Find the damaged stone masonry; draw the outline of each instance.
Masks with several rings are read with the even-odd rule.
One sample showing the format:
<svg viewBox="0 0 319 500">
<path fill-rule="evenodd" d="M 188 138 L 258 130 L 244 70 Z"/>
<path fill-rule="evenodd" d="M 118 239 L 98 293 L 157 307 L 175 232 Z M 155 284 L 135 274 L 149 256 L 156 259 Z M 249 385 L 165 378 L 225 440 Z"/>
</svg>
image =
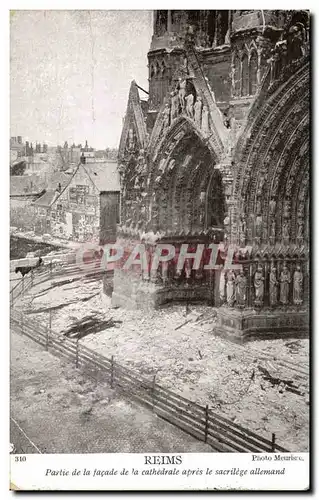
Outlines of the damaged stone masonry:
<svg viewBox="0 0 319 500">
<path fill-rule="evenodd" d="M 219 307 L 217 333 L 240 342 L 253 336 L 258 337 L 304 335 L 308 333 L 309 271 L 309 69 L 310 22 L 308 11 L 272 11 L 268 10 L 222 11 L 173 11 L 157 10 L 154 15 L 153 37 L 148 55 L 149 89 L 143 92 L 134 80 L 131 85 L 120 144 L 118 161 L 121 180 L 121 221 L 117 229 L 117 244 L 131 251 L 138 243 L 144 244 L 150 256 L 158 244 L 172 244 L 178 249 L 183 244 L 209 246 L 211 242 L 240 247 L 235 259 L 242 264 L 242 270 L 226 270 L 203 272 L 204 258 L 198 269 L 190 269 L 187 262 L 182 270 L 176 268 L 176 257 L 153 271 L 114 269 L 113 304 L 133 308 L 151 309 L 170 301 L 202 302 Z"/>
</svg>

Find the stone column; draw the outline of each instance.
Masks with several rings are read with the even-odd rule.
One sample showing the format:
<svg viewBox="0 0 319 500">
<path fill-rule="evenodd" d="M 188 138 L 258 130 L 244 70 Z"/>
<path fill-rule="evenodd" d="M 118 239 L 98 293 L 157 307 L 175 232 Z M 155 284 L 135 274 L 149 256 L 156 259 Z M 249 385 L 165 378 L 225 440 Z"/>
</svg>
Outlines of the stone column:
<svg viewBox="0 0 319 500">
<path fill-rule="evenodd" d="M 166 11 L 168 12 L 167 25 L 167 31 L 170 32 L 172 31 L 172 21 L 171 10 Z"/>
</svg>

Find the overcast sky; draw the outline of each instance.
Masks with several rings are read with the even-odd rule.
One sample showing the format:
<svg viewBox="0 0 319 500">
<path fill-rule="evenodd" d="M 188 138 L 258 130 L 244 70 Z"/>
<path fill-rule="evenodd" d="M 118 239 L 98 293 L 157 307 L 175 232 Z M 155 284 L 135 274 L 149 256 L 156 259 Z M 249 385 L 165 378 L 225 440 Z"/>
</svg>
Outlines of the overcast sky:
<svg viewBox="0 0 319 500">
<path fill-rule="evenodd" d="M 87 138 L 90 145 L 97 148 L 118 147 L 122 125 L 122 119 L 125 113 L 130 83 L 134 78 L 141 87 L 148 89 L 147 55 L 152 35 L 152 11 L 46 11 L 16 11 L 11 14 L 11 49 L 10 53 L 11 65 L 10 73 L 11 77 L 11 136 L 21 135 L 24 140 L 45 142 L 50 145 L 63 144 L 66 139 L 70 143 L 84 143 Z"/>
</svg>

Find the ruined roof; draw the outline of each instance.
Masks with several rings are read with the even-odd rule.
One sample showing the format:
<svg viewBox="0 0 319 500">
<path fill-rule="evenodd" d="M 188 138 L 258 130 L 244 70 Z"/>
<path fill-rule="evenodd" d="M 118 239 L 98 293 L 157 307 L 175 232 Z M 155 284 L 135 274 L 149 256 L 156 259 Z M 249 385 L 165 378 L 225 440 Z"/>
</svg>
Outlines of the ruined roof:
<svg viewBox="0 0 319 500">
<path fill-rule="evenodd" d="M 57 188 L 58 184 L 62 184 L 61 185 L 62 190 L 68 183 L 70 179 L 70 176 L 63 171 L 58 171 L 52 173 L 48 175 L 47 188 L 49 190 L 54 190 Z"/>
<path fill-rule="evenodd" d="M 44 207 L 49 207 L 52 205 L 59 193 L 55 190 L 48 190 L 39 198 L 33 202 L 33 205 Z"/>
<path fill-rule="evenodd" d="M 19 196 L 37 194 L 41 193 L 45 187 L 45 180 L 41 175 L 32 175 L 10 176 L 10 196 Z"/>
<path fill-rule="evenodd" d="M 104 162 L 97 162 L 87 163 L 82 165 L 93 183 L 100 192 L 105 191 L 120 191 L 120 182 L 119 175 L 117 167 L 117 161 L 108 160 Z"/>
</svg>

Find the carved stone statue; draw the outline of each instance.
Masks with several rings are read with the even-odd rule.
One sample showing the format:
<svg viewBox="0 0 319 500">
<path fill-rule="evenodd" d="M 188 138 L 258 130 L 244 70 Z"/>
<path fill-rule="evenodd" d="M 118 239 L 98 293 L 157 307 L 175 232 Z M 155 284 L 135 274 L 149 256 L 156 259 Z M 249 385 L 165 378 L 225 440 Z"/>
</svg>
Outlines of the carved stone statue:
<svg viewBox="0 0 319 500">
<path fill-rule="evenodd" d="M 225 272 L 226 271 L 222 270 L 220 275 L 219 290 L 220 303 L 223 304 L 225 300 Z"/>
<path fill-rule="evenodd" d="M 171 115 L 170 107 L 168 103 L 166 103 L 163 113 L 163 128 L 164 130 L 168 128 L 170 124 L 170 113 Z"/>
<path fill-rule="evenodd" d="M 285 221 L 283 225 L 282 231 L 282 235 L 283 239 L 285 242 L 289 241 L 289 227 L 288 222 Z"/>
<path fill-rule="evenodd" d="M 290 201 L 288 198 L 284 201 L 283 214 L 284 218 L 289 218 L 290 216 Z"/>
<path fill-rule="evenodd" d="M 293 303 L 297 305 L 298 305 L 302 304 L 303 300 L 302 296 L 303 288 L 303 274 L 301 270 L 300 265 L 297 265 L 296 269 L 293 276 Z"/>
<path fill-rule="evenodd" d="M 179 103 L 183 113 L 185 106 L 186 85 L 186 80 L 183 80 L 179 79 L 179 89 L 178 91 Z"/>
<path fill-rule="evenodd" d="M 262 199 L 258 198 L 256 204 L 256 214 L 259 215 L 261 214 L 262 210 L 261 204 L 261 200 Z"/>
<path fill-rule="evenodd" d="M 179 97 L 177 92 L 176 90 L 171 93 L 171 118 L 170 122 L 172 123 L 173 120 L 178 116 L 179 112 Z"/>
<path fill-rule="evenodd" d="M 194 97 L 192 93 L 190 93 L 185 97 L 186 103 L 186 115 L 190 117 L 191 118 L 193 118 L 194 114 L 194 107 L 193 105 L 194 101 Z"/>
<path fill-rule="evenodd" d="M 269 211 L 270 215 L 274 215 L 275 213 L 276 206 L 276 202 L 275 199 L 272 198 L 269 203 Z"/>
<path fill-rule="evenodd" d="M 128 148 L 129 150 L 133 150 L 135 145 L 135 142 L 134 133 L 133 129 L 129 129 L 128 136 Z"/>
<path fill-rule="evenodd" d="M 202 100 L 200 96 L 198 96 L 194 106 L 194 117 L 196 125 L 199 127 L 201 126 L 202 106 L 203 108 Z"/>
<path fill-rule="evenodd" d="M 286 265 L 284 265 L 283 269 L 280 276 L 280 300 L 281 304 L 285 305 L 288 304 L 289 289 L 289 285 L 291 281 L 291 276 L 289 271 Z"/>
<path fill-rule="evenodd" d="M 274 244 L 276 236 L 276 224 L 274 220 L 273 220 L 271 224 L 270 233 L 270 239 L 272 244 Z"/>
<path fill-rule="evenodd" d="M 203 132 L 208 134 L 209 132 L 209 113 L 208 109 L 206 105 L 204 105 L 202 109 L 202 113 L 201 128 Z"/>
<path fill-rule="evenodd" d="M 255 223 L 256 235 L 257 238 L 260 238 L 262 233 L 262 216 L 258 215 L 257 215 Z"/>
<path fill-rule="evenodd" d="M 238 306 L 243 307 L 246 305 L 247 284 L 247 279 L 243 271 L 240 271 L 239 275 L 236 278 L 236 302 Z"/>
<path fill-rule="evenodd" d="M 273 306 L 277 305 L 278 290 L 278 286 L 279 282 L 277 280 L 277 272 L 276 268 L 273 264 L 270 271 L 269 280 L 269 297 L 270 305 Z"/>
<path fill-rule="evenodd" d="M 235 283 L 236 277 L 233 271 L 231 270 L 230 270 L 227 275 L 227 287 L 226 285 L 227 293 L 227 303 L 229 306 L 233 306 L 235 301 Z"/>
<path fill-rule="evenodd" d="M 255 299 L 255 304 L 258 305 L 262 305 L 264 297 L 264 283 L 263 270 L 262 266 L 259 265 L 255 273 L 254 278 Z"/>
<path fill-rule="evenodd" d="M 297 242 L 299 242 L 299 243 L 303 241 L 303 223 L 301 222 L 298 223 L 297 234 Z"/>
</svg>

